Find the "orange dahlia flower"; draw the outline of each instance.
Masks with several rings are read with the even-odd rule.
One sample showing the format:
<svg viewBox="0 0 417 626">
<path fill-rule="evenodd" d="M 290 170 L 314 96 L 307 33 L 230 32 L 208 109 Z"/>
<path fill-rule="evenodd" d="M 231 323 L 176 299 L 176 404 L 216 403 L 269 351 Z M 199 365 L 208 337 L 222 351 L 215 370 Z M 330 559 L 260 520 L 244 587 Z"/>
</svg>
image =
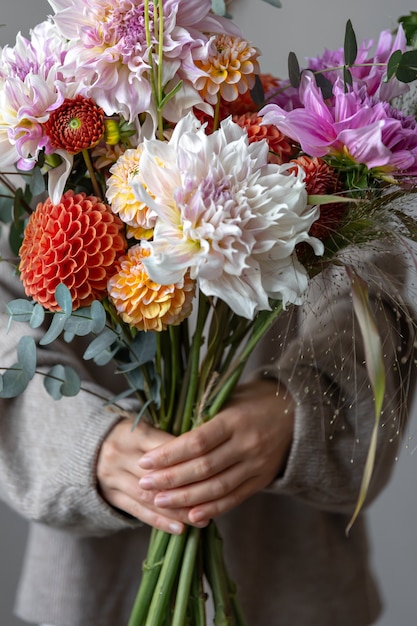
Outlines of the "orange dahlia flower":
<svg viewBox="0 0 417 626">
<path fill-rule="evenodd" d="M 276 126 L 271 124 L 265 125 L 261 125 L 262 119 L 257 113 L 247 113 L 240 116 L 233 116 L 233 121 L 243 128 L 247 130 L 250 143 L 257 141 L 266 140 L 269 146 L 270 154 L 268 159 L 270 163 L 282 164 L 289 161 L 293 155 L 294 149 L 290 139 L 283 134 Z"/>
<path fill-rule="evenodd" d="M 104 111 L 91 99 L 79 95 L 74 99 L 66 98 L 62 104 L 57 110 L 52 112 L 48 120 L 44 125 L 45 132 L 49 138 L 53 147 L 57 149 L 63 149 L 71 154 L 76 154 L 85 149 L 93 147 L 100 141 L 103 136 L 105 131 L 104 118 Z"/>
<path fill-rule="evenodd" d="M 88 196 L 84 193 L 75 194 L 72 190 L 64 194 L 59 205 L 53 205 L 49 198 L 45 203 L 40 203 L 30 217 L 19 254 L 21 278 L 27 295 L 51 311 L 59 310 L 54 294 L 57 284 L 64 283 L 72 293 L 73 309 L 89 305 L 95 300 L 104 299 L 107 295 L 107 283 L 109 276 L 114 273 L 117 258 L 126 251 L 127 244 L 123 232 L 124 225 L 118 216 L 113 214 L 109 206 L 103 203 L 96 196 Z"/>
<path fill-rule="evenodd" d="M 142 260 L 144 256 L 148 256 L 150 252 L 144 249 L 138 244 L 130 248 L 125 256 L 119 258 L 119 271 L 109 279 L 108 291 L 111 299 L 124 322 L 139 330 L 150 331 L 161 331 L 172 325 L 177 325 L 190 315 L 195 291 L 195 282 L 186 275 L 179 283 L 167 285 L 161 285 L 152 281 L 145 270 Z"/>
</svg>

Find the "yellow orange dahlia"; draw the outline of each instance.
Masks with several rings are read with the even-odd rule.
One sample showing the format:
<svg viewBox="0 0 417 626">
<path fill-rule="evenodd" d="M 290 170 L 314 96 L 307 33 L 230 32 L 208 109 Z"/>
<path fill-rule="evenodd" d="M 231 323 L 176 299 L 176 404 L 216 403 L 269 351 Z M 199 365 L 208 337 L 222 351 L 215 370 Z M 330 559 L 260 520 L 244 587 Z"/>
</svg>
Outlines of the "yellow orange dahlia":
<svg viewBox="0 0 417 626">
<path fill-rule="evenodd" d="M 110 298 L 124 322 L 139 330 L 150 331 L 161 331 L 172 325 L 177 325 L 190 315 L 195 291 L 195 283 L 187 274 L 179 283 L 167 285 L 161 285 L 152 281 L 149 277 L 141 260 L 151 253 L 137 244 L 129 249 L 127 253 L 119 259 L 119 271 L 109 279 L 108 290 Z"/>
<path fill-rule="evenodd" d="M 248 41 L 238 37 L 226 34 L 220 34 L 213 39 L 211 50 L 207 59 L 196 61 L 196 65 L 207 74 L 198 78 L 196 82 L 196 87 L 206 102 L 217 104 L 218 94 L 226 101 L 230 102 L 236 99 L 254 86 L 255 80 L 255 74 L 259 74 L 259 65 L 257 59 L 260 53 L 257 48 L 253 47 Z"/>
<path fill-rule="evenodd" d="M 26 294 L 49 310 L 54 311 L 59 309 L 54 295 L 57 284 L 64 283 L 71 292 L 74 309 L 91 304 L 93 300 L 101 300 L 107 296 L 107 283 L 109 276 L 113 274 L 117 258 L 126 251 L 127 243 L 123 233 L 124 223 L 111 212 L 111 208 L 94 196 L 88 196 L 84 193 L 76 194 L 72 191 L 67 191 L 58 205 L 53 205 L 50 199 L 40 203 L 30 217 L 19 254 L 21 259 L 19 267 Z"/>
<path fill-rule="evenodd" d="M 105 129 L 104 120 L 104 111 L 91 99 L 79 95 L 73 99 L 66 98 L 60 107 L 56 110 L 52 112 L 48 120 L 44 125 L 45 132 L 49 138 L 53 147 L 66 150 L 69 154 L 76 154 L 85 149 L 93 147 L 100 141 L 104 134 Z"/>
<path fill-rule="evenodd" d="M 146 204 L 137 199 L 131 186 L 131 180 L 140 172 L 140 161 L 143 150 L 142 144 L 134 149 L 129 149 L 124 152 L 110 170 L 111 175 L 107 182 L 107 190 L 106 195 L 114 213 L 117 213 L 124 222 L 129 225 L 128 234 L 138 239 L 148 239 L 152 234 L 156 218 L 150 211 Z"/>
</svg>

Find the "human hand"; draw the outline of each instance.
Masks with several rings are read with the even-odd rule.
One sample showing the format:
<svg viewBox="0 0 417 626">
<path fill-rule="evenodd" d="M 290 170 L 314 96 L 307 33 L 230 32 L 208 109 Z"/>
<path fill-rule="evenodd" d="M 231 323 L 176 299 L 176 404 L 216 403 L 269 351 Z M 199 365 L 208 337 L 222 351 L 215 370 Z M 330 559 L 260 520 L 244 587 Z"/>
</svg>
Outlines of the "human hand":
<svg viewBox="0 0 417 626">
<path fill-rule="evenodd" d="M 185 434 L 154 449 L 141 457 L 139 464 L 140 468 L 150 470 L 141 479 L 139 485 L 153 495 L 155 506 L 166 512 L 177 509 L 188 510 L 188 523 L 201 526 L 208 524 L 210 519 L 233 508 L 252 495 L 265 487 L 283 470 L 292 441 L 294 404 L 291 396 L 275 380 L 257 380 L 239 387 L 228 405 L 210 421 Z"/>
<path fill-rule="evenodd" d="M 156 528 L 175 534 L 180 534 L 188 521 L 188 510 L 169 509 L 161 509 L 153 503 L 157 492 L 139 487 L 139 480 L 147 474 L 146 470 L 139 467 L 138 462 L 142 455 L 172 440 L 174 437 L 142 421 L 132 431 L 132 419 L 123 419 L 114 426 L 104 441 L 99 452 L 96 470 L 99 490 L 104 499 L 112 506 Z"/>
</svg>

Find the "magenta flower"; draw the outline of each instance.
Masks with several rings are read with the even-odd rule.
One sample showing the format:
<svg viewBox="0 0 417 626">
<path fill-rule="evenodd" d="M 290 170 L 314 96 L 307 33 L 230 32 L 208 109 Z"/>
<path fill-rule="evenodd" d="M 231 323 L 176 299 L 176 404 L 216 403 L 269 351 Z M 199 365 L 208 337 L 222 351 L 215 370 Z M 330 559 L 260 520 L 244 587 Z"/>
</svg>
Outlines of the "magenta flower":
<svg viewBox="0 0 417 626">
<path fill-rule="evenodd" d="M 350 70 L 356 87 L 365 86 L 369 96 L 376 96 L 381 100 L 390 101 L 408 90 L 408 86 L 394 78 L 388 82 L 384 82 L 386 71 L 386 65 L 392 53 L 398 50 L 406 52 L 406 37 L 401 24 L 395 37 L 389 30 L 381 32 L 374 55 L 369 54 L 375 43 L 371 40 L 362 42 L 358 48 L 358 52 L 355 64 Z M 307 67 L 314 72 L 344 66 L 344 52 L 341 48 L 334 51 L 326 50 L 322 56 L 308 59 Z M 343 74 L 341 70 L 325 72 L 326 77 L 333 83 Z"/>
<path fill-rule="evenodd" d="M 417 173 L 417 132 L 415 120 L 390 107 L 388 103 L 379 101 L 368 96 L 365 87 L 345 93 L 343 82 L 338 79 L 334 87 L 334 96 L 331 103 L 325 101 L 321 91 L 317 86 L 313 75 L 309 72 L 304 75 L 300 89 L 300 95 L 303 107 L 291 111 L 287 111 L 275 104 L 267 105 L 261 112 L 264 124 L 275 124 L 280 131 L 299 143 L 303 151 L 314 157 L 332 156 L 350 160 L 357 164 L 364 164 L 371 170 L 382 168 L 382 173 L 389 173 L 393 175 Z"/>
</svg>

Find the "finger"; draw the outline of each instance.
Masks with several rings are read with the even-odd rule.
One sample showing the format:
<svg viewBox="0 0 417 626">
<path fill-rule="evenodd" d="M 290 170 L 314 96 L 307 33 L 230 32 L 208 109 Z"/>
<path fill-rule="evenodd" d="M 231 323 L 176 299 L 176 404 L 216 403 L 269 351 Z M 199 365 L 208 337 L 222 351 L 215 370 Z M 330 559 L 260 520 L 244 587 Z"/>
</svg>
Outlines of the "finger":
<svg viewBox="0 0 417 626">
<path fill-rule="evenodd" d="M 234 492 L 249 479 L 248 478 L 242 463 L 237 463 L 226 470 L 217 474 L 206 480 L 182 488 L 157 493 L 154 499 L 154 504 L 161 508 L 190 508 L 211 501 L 225 498 L 229 494 Z"/>
<path fill-rule="evenodd" d="M 193 459 L 173 466 L 166 469 L 152 471 L 145 473 L 139 482 L 141 488 L 162 491 L 166 491 L 187 485 L 188 486 L 215 477 L 224 471 L 236 464 L 240 459 L 238 453 L 225 442 L 204 456 Z"/>
<path fill-rule="evenodd" d="M 198 525 L 201 523 L 208 523 L 210 519 L 214 518 L 236 507 L 249 497 L 259 490 L 259 486 L 256 479 L 250 479 L 239 486 L 236 490 L 229 493 L 222 498 L 199 505 L 193 508 L 189 511 L 188 520 L 191 525 Z"/>
<path fill-rule="evenodd" d="M 149 452 L 140 459 L 139 465 L 144 469 L 157 469 L 167 467 L 193 459 L 200 457 L 230 438 L 230 434 L 227 429 L 224 421 L 220 420 L 212 420 L 191 431 L 186 433 L 163 445 L 156 448 Z"/>
<path fill-rule="evenodd" d="M 126 494 L 122 492 L 116 492 L 114 499 L 116 507 L 141 521 L 157 529 L 173 534 L 180 534 L 185 530 L 185 525 L 183 522 L 171 518 L 143 505 L 136 500 L 131 498 Z"/>
</svg>

